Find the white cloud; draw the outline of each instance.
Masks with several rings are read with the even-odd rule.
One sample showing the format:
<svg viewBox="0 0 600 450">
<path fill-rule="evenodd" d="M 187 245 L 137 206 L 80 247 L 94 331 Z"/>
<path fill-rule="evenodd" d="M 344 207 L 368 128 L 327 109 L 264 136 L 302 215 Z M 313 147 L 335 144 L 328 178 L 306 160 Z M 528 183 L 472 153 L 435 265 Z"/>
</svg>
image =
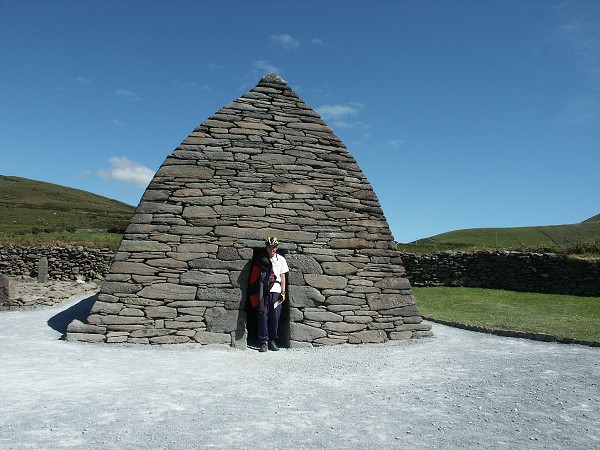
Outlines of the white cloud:
<svg viewBox="0 0 600 450">
<path fill-rule="evenodd" d="M 80 76 L 76 78 L 76 80 L 77 82 L 84 85 L 89 85 L 93 84 L 93 80 L 90 79 L 85 77 Z"/>
<path fill-rule="evenodd" d="M 324 45 L 322 40 L 318 38 L 313 38 L 311 41 L 311 45 L 323 46 Z"/>
<path fill-rule="evenodd" d="M 114 124 L 121 127 L 125 126 L 125 123 L 122 121 L 117 119 L 113 119 L 112 122 Z"/>
<path fill-rule="evenodd" d="M 345 117 L 352 116 L 358 114 L 360 105 L 356 104 L 340 105 L 331 105 L 327 104 L 322 106 L 315 109 L 315 110 L 324 120 L 328 120 L 332 119 L 339 120 Z"/>
<path fill-rule="evenodd" d="M 285 49 L 289 51 L 293 51 L 298 50 L 300 45 L 300 41 L 296 40 L 291 36 L 287 34 L 281 34 L 279 35 L 271 35 L 270 40 L 280 45 Z"/>
<path fill-rule="evenodd" d="M 370 128 L 372 126 L 368 124 L 360 121 L 358 121 L 350 122 L 342 120 L 332 120 L 331 125 L 335 128 L 344 128 L 351 129 L 366 130 Z"/>
<path fill-rule="evenodd" d="M 155 172 L 142 164 L 130 160 L 125 157 L 110 157 L 109 161 L 111 168 L 107 170 L 103 169 L 97 172 L 100 177 L 109 181 L 117 181 L 122 183 L 131 184 L 141 187 L 146 187 L 153 177 Z"/>
<path fill-rule="evenodd" d="M 280 73 L 281 69 L 280 68 L 269 63 L 268 61 L 264 60 L 260 60 L 253 63 L 253 67 L 262 71 L 262 72 L 269 73 Z"/>
<path fill-rule="evenodd" d="M 332 105 L 328 104 L 323 105 L 314 110 L 326 121 L 330 121 L 332 126 L 335 128 L 342 128 L 366 130 L 366 129 L 370 128 L 370 125 L 360 121 L 355 121 L 347 120 L 357 115 L 363 107 L 363 105 L 359 103 L 350 103 L 345 105 L 337 104 Z"/>
</svg>

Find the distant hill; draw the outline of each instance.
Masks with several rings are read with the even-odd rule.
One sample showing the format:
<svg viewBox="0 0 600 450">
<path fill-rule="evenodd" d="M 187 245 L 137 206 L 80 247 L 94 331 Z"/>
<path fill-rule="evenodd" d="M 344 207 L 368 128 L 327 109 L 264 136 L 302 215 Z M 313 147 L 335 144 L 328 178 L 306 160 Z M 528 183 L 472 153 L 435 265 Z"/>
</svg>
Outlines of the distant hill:
<svg viewBox="0 0 600 450">
<path fill-rule="evenodd" d="M 0 175 L 0 236 L 11 237 L 9 236 L 67 231 L 72 232 L 84 230 L 89 231 L 106 231 L 119 233 L 123 232 L 133 214 L 135 208 L 127 204 L 101 196 L 84 191 L 54 184 L 17 177 Z"/>
<path fill-rule="evenodd" d="M 592 245 L 596 248 L 600 240 L 600 214 L 577 224 L 505 228 L 481 228 L 465 229 L 447 232 L 419 240 L 410 244 L 400 244 L 404 245 L 412 245 L 417 244 L 445 249 L 455 249 L 471 247 L 480 248 L 495 248 L 514 249 L 533 248 L 546 249 L 558 246 L 587 246 Z"/>
</svg>

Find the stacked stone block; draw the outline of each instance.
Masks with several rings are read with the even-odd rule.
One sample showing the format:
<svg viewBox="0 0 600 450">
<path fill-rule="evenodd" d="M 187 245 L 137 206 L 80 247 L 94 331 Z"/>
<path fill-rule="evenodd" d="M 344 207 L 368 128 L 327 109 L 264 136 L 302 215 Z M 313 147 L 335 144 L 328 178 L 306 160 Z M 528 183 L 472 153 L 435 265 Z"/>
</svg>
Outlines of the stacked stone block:
<svg viewBox="0 0 600 450">
<path fill-rule="evenodd" d="M 277 235 L 290 267 L 287 310 L 290 319 L 283 345 L 306 346 L 389 341 L 429 335 L 430 326 L 423 323 L 392 236 L 375 193 L 353 157 L 322 119 L 276 75 L 267 75 L 256 87 L 206 120 L 166 158 L 142 198 L 86 323 L 74 322 L 68 327 L 68 340 L 162 344 L 167 343 L 223 344 L 244 348 L 247 342 L 247 287 L 253 251 L 264 248 L 264 237 Z"/>
</svg>

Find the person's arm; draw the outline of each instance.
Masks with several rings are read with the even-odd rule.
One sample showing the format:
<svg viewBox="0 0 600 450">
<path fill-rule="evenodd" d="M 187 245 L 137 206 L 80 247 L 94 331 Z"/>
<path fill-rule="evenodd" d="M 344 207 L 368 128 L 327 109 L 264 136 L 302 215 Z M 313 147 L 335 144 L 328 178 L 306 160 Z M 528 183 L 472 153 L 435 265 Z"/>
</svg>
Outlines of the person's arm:
<svg viewBox="0 0 600 450">
<path fill-rule="evenodd" d="M 286 284 L 286 273 L 282 273 L 281 276 L 281 286 L 282 292 L 284 292 L 285 294 Z"/>
</svg>

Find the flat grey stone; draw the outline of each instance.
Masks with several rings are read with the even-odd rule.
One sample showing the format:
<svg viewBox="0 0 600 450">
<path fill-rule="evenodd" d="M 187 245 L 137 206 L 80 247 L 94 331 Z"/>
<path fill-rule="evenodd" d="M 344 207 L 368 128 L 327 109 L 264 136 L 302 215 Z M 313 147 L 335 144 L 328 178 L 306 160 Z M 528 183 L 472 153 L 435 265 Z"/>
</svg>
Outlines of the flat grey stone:
<svg viewBox="0 0 600 450">
<path fill-rule="evenodd" d="M 305 274 L 304 278 L 307 284 L 314 287 L 318 289 L 344 289 L 348 282 L 347 278 L 339 276 L 334 276 L 315 274 Z"/>
<path fill-rule="evenodd" d="M 206 309 L 205 316 L 207 331 L 218 333 L 226 333 L 228 334 L 237 330 L 239 312 L 236 310 L 230 310 L 220 307 L 215 307 Z"/>
<path fill-rule="evenodd" d="M 104 334 L 98 334 L 94 333 L 90 334 L 88 333 L 84 333 L 68 332 L 66 336 L 66 341 L 77 341 L 94 343 L 101 342 L 105 342 L 106 338 Z"/>
<path fill-rule="evenodd" d="M 102 334 L 106 333 L 106 328 L 101 326 L 89 324 L 84 323 L 76 319 L 69 323 L 67 329 L 67 333 L 92 334 Z"/>
<path fill-rule="evenodd" d="M 199 331 L 194 334 L 193 339 L 197 342 L 204 345 L 211 344 L 231 344 L 231 337 L 229 334 L 209 332 L 207 331 Z"/>
<path fill-rule="evenodd" d="M 326 322 L 330 321 L 337 322 L 344 320 L 344 317 L 340 315 L 335 313 L 322 310 L 309 310 L 308 308 L 304 310 L 304 319 L 307 320 L 321 322 Z"/>
<path fill-rule="evenodd" d="M 293 341 L 307 342 L 311 342 L 318 338 L 324 337 L 328 334 L 324 330 L 304 324 L 300 323 L 290 323 L 290 339 Z"/>
<path fill-rule="evenodd" d="M 366 330 L 358 332 L 351 333 L 349 339 L 349 343 L 384 343 L 387 339 L 387 335 L 385 331 L 381 330 Z"/>
<path fill-rule="evenodd" d="M 293 285 L 289 287 L 289 297 L 290 306 L 299 307 L 311 307 L 323 303 L 325 298 L 318 289 L 310 286 L 297 286 Z"/>
<path fill-rule="evenodd" d="M 415 298 L 411 295 L 391 294 L 367 294 L 367 301 L 371 309 L 376 310 L 389 309 L 401 307 L 414 305 L 416 302 Z"/>
<path fill-rule="evenodd" d="M 188 336 L 173 335 L 167 335 L 163 336 L 158 336 L 149 338 L 150 343 L 157 344 L 178 344 L 190 342 L 191 340 Z"/>
<path fill-rule="evenodd" d="M 323 324 L 323 328 L 327 330 L 338 332 L 346 333 L 350 333 L 363 330 L 366 328 L 366 324 L 354 324 L 343 322 L 328 322 Z"/>
<path fill-rule="evenodd" d="M 172 283 L 158 283 L 146 287 L 139 291 L 138 296 L 143 298 L 169 300 L 194 300 L 196 292 L 196 288 L 193 286 L 189 286 Z"/>
<path fill-rule="evenodd" d="M 177 309 L 165 306 L 158 306 L 156 307 L 147 307 L 144 309 L 145 313 L 148 318 L 156 319 L 167 318 L 173 318 L 177 317 Z"/>
</svg>

